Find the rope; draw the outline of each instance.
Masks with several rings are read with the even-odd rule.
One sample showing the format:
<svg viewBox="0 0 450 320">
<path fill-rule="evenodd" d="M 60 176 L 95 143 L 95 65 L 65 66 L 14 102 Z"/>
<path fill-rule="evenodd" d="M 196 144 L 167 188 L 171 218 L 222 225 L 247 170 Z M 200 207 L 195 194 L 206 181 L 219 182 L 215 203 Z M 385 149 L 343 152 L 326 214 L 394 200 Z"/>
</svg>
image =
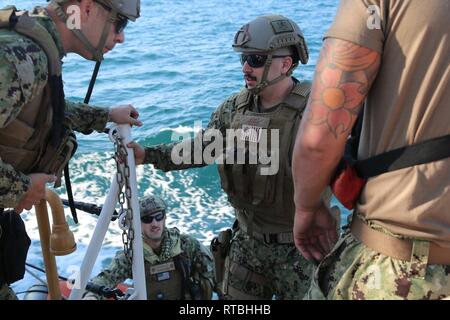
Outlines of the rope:
<svg viewBox="0 0 450 320">
<path fill-rule="evenodd" d="M 30 269 L 26 267 L 25 269 L 28 273 L 42 284 L 46 286 L 47 286 L 47 283 L 42 279 L 35 273 L 30 270 Z"/>
<path fill-rule="evenodd" d="M 41 272 L 45 274 L 46 273 L 44 269 L 41 268 L 36 266 L 29 263 L 26 263 L 26 267 L 27 266 L 31 268 Z M 68 279 L 69 278 L 61 277 L 63 276 L 58 276 L 60 280 L 67 281 Z M 47 285 L 46 282 L 45 285 Z"/>
</svg>

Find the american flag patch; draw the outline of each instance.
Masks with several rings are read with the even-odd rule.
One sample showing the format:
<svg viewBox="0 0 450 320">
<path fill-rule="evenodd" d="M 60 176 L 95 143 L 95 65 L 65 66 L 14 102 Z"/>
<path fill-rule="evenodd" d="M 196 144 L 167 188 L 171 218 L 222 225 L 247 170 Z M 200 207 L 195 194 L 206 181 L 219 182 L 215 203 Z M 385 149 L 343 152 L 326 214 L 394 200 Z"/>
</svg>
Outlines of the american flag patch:
<svg viewBox="0 0 450 320">
<path fill-rule="evenodd" d="M 241 132 L 241 140 L 256 143 L 260 142 L 262 130 L 264 128 L 248 125 L 242 125 Z"/>
</svg>

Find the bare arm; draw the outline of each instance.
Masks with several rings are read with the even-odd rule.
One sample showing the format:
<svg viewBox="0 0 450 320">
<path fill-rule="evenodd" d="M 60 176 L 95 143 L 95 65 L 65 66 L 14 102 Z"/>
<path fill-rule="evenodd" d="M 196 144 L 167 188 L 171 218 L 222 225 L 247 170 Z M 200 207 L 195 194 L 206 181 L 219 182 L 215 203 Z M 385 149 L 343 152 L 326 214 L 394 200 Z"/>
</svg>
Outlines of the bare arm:
<svg viewBox="0 0 450 320">
<path fill-rule="evenodd" d="M 320 194 L 329 183 L 336 167 L 343 154 L 346 141 L 365 99 L 378 71 L 380 63 L 380 54 L 374 51 L 347 41 L 329 38 L 325 40 L 314 78 L 311 96 L 297 138 L 294 150 L 293 165 L 293 172 L 295 191 L 296 214 L 294 228 L 294 234 L 297 247 L 306 258 L 320 260 L 330 249 L 337 238 L 334 222 L 325 206 L 321 203 Z"/>
</svg>

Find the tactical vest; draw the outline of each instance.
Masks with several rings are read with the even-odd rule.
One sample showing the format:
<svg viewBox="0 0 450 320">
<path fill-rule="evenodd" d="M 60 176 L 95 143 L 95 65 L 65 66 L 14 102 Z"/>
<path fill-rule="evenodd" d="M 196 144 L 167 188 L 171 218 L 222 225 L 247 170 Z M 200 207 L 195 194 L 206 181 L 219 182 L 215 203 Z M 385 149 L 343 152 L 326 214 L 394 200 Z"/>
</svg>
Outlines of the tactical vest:
<svg viewBox="0 0 450 320">
<path fill-rule="evenodd" d="M 50 144 L 50 137 L 55 108 L 52 107 L 52 94 L 56 90 L 62 90 L 62 86 L 58 88 L 52 87 L 49 80 L 44 90 L 36 95 L 31 101 L 24 105 L 18 116 L 5 127 L 0 129 L 0 156 L 2 160 L 25 174 L 34 173 L 56 174 L 59 178 L 63 169 L 75 151 L 77 146 L 76 138 L 72 130 L 66 129 L 57 146 Z M 0 11 L 0 28 L 9 28 L 29 38 L 38 44 L 44 51 L 48 59 L 49 79 L 61 78 L 61 62 L 58 49 L 52 37 L 46 29 L 39 23 L 37 18 L 30 17 L 26 11 L 16 16 L 16 9 L 12 7 Z M 57 106 L 59 112 L 64 112 L 65 104 Z M 64 118 L 64 124 L 66 128 L 70 128 L 68 120 Z M 63 91 L 58 93 L 63 95 Z"/>
<path fill-rule="evenodd" d="M 145 265 L 147 296 L 148 300 L 180 300 L 185 298 L 182 295 L 182 285 L 183 281 L 181 272 L 176 269 L 174 260 L 173 259 L 160 265 L 150 265 L 146 260 Z"/>
<path fill-rule="evenodd" d="M 294 189 L 291 168 L 291 157 L 296 135 L 303 111 L 306 105 L 310 90 L 310 83 L 304 82 L 296 85 L 290 94 L 275 112 L 259 113 L 250 111 L 253 95 L 244 89 L 237 97 L 235 101 L 236 109 L 231 125 L 231 129 L 241 129 L 238 139 L 245 140 L 245 151 L 235 147 L 235 153 L 244 152 L 247 158 L 245 164 L 228 164 L 218 165 L 222 188 L 227 194 L 230 202 L 234 208 L 248 211 L 253 215 L 265 215 L 267 220 L 278 222 L 282 219 L 289 221 L 293 220 L 295 206 L 293 200 Z M 279 130 L 279 169 L 277 173 L 272 175 L 263 175 L 261 169 L 265 168 L 258 159 L 258 164 L 248 164 L 247 161 L 252 149 L 251 144 L 256 144 L 259 149 L 263 137 L 261 129 L 267 129 L 267 148 L 272 155 L 274 151 L 271 147 L 271 136 L 274 129 Z M 238 221 L 242 224 L 246 222 Z"/>
<path fill-rule="evenodd" d="M 199 296 L 200 292 L 195 293 L 189 280 L 190 274 L 190 266 L 185 265 L 189 263 L 185 257 L 181 254 L 174 257 L 170 260 L 164 263 L 156 265 L 152 265 L 147 261 L 145 261 L 146 286 L 147 290 L 147 300 L 191 300 L 202 299 Z"/>
</svg>

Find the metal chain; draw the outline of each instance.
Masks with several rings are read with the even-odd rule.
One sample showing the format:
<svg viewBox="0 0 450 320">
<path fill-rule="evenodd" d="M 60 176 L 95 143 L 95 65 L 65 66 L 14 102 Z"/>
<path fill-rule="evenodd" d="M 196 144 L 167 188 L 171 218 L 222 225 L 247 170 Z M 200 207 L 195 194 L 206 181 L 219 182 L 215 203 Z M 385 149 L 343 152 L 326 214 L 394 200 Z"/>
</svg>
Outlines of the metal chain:
<svg viewBox="0 0 450 320">
<path fill-rule="evenodd" d="M 131 263 L 133 259 L 133 248 L 132 246 L 135 235 L 133 227 L 133 212 L 131 204 L 130 170 L 127 161 L 128 153 L 123 142 L 123 140 L 118 133 L 116 129 L 113 133 L 115 150 L 115 160 L 117 167 L 117 181 L 120 189 L 118 197 L 120 208 L 119 212 L 126 213 L 124 225 L 129 227 L 127 228 L 123 228 L 122 237 L 124 248 L 124 253 Z M 124 209 L 124 204 L 127 203 L 127 209 Z M 125 186 L 125 193 L 123 190 L 123 186 Z"/>
</svg>

